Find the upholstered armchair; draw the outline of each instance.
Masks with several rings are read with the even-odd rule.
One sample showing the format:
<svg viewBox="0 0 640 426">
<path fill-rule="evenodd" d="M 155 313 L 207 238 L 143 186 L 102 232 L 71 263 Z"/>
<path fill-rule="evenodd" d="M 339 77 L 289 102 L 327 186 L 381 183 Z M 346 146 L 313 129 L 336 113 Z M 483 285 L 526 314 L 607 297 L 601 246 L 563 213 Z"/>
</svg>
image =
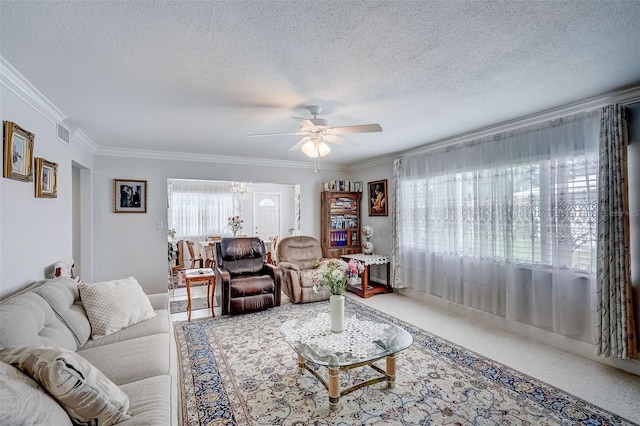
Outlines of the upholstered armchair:
<svg viewBox="0 0 640 426">
<path fill-rule="evenodd" d="M 293 303 L 300 303 L 327 300 L 331 295 L 329 289 L 323 286 L 318 289 L 318 293 L 313 291 L 313 270 L 318 261 L 323 260 L 320 242 L 315 238 L 307 236 L 292 236 L 282 239 L 277 246 L 277 253 L 278 265 L 282 274 L 282 290 Z"/>
<path fill-rule="evenodd" d="M 266 263 L 264 243 L 258 238 L 222 238 L 220 242 L 216 244 L 216 284 L 221 290 L 221 305 L 223 315 L 229 314 L 233 315 L 264 310 L 281 304 L 281 292 L 280 273 L 277 266 Z"/>
</svg>

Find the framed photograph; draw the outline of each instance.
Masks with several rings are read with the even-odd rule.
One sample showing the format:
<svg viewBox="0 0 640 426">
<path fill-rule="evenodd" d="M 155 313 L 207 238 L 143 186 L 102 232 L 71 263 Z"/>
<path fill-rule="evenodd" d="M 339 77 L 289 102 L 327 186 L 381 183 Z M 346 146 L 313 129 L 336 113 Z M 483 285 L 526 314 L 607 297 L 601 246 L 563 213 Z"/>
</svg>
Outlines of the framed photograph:
<svg viewBox="0 0 640 426">
<path fill-rule="evenodd" d="M 57 174 L 58 164 L 50 162 L 42 158 L 36 157 L 36 177 L 35 196 L 38 198 L 57 198 Z"/>
<path fill-rule="evenodd" d="M 388 209 L 387 202 L 388 198 L 387 185 L 387 179 L 383 180 L 368 182 L 369 208 L 369 216 L 388 216 Z"/>
<path fill-rule="evenodd" d="M 4 159 L 3 176 L 7 178 L 28 182 L 33 182 L 33 160 L 34 134 L 29 132 L 12 122 L 4 121 Z"/>
<path fill-rule="evenodd" d="M 114 187 L 113 191 L 114 205 L 114 213 L 147 213 L 147 180 L 134 180 L 114 179 L 113 182 Z"/>
</svg>

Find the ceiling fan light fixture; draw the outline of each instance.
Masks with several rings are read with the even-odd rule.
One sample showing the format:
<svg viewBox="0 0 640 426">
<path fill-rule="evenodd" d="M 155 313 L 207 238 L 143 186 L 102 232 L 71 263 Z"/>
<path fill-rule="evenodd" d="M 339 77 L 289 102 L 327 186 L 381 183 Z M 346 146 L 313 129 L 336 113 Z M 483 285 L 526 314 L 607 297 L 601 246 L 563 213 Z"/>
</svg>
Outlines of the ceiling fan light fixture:
<svg viewBox="0 0 640 426">
<path fill-rule="evenodd" d="M 317 150 L 321 158 L 329 154 L 331 150 L 331 148 L 324 142 L 320 142 L 317 146 Z"/>
<path fill-rule="evenodd" d="M 305 143 L 301 148 L 302 152 L 311 158 L 324 157 L 330 153 L 331 149 L 326 143 L 315 140 L 310 140 Z"/>
</svg>

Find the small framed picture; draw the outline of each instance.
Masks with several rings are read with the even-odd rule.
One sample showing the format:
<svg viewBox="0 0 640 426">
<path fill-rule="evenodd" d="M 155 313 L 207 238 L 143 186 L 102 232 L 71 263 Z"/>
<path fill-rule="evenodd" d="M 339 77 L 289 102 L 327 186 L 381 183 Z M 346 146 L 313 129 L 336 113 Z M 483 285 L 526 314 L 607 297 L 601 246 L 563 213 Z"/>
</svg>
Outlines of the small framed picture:
<svg viewBox="0 0 640 426">
<path fill-rule="evenodd" d="M 369 216 L 388 216 L 387 199 L 388 201 L 387 184 L 387 179 L 383 180 L 368 182 L 369 200 Z"/>
<path fill-rule="evenodd" d="M 33 182 L 33 162 L 34 134 L 29 132 L 12 122 L 4 121 L 4 159 L 3 176 L 11 179 L 28 182 Z"/>
<path fill-rule="evenodd" d="M 147 180 L 135 180 L 113 179 L 113 185 L 114 213 L 147 213 Z"/>
<path fill-rule="evenodd" d="M 35 196 L 38 198 L 57 198 L 57 174 L 58 164 L 50 162 L 45 159 L 37 157 L 36 160 L 36 171 Z"/>
</svg>

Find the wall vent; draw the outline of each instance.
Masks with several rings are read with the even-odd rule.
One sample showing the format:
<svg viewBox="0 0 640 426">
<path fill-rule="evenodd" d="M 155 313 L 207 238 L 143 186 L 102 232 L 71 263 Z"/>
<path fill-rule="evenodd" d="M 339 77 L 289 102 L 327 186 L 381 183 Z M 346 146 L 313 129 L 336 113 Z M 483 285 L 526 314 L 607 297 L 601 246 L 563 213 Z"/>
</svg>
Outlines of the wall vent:
<svg viewBox="0 0 640 426">
<path fill-rule="evenodd" d="M 69 130 L 59 123 L 57 125 L 57 138 L 61 141 L 67 144 L 71 143 L 70 142 L 70 134 Z"/>
</svg>

